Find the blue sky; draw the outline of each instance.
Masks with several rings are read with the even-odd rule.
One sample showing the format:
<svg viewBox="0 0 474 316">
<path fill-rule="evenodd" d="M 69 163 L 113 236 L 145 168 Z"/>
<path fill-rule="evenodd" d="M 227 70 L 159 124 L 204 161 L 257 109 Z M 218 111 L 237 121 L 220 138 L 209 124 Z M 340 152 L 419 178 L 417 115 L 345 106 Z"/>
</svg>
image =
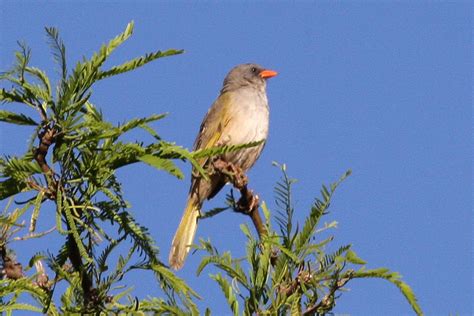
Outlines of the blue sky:
<svg viewBox="0 0 474 316">
<path fill-rule="evenodd" d="M 2 1 L 0 20 L 0 69 L 5 70 L 11 65 L 17 40 L 25 40 L 33 50 L 32 64 L 45 70 L 54 77 L 54 67 L 44 31 L 45 26 L 57 26 L 67 46 L 70 68 L 82 55 L 89 56 L 103 43 L 122 31 L 130 20 L 135 20 L 135 34 L 110 58 L 109 66 L 156 49 L 183 48 L 186 54 L 159 60 L 136 71 L 99 83 L 94 90 L 93 101 L 113 123 L 161 112 L 170 112 L 168 118 L 153 125 L 164 139 L 191 147 L 203 116 L 218 94 L 223 78 L 229 69 L 238 63 L 257 62 L 280 73 L 267 84 L 271 113 L 270 135 L 264 152 L 250 174 L 251 185 L 269 205 L 273 206 L 272 187 L 281 175 L 271 162 L 286 163 L 291 176 L 299 180 L 295 186 L 296 216 L 302 221 L 322 183 L 332 183 L 349 168 L 354 172 L 336 194 L 327 221 L 338 220 L 335 245 L 352 244 L 357 253 L 369 263 L 368 267 L 386 267 L 400 272 L 416 293 L 426 314 L 471 314 L 473 293 L 472 192 L 472 2 L 356 2 L 231 2 L 225 3 L 94 1 L 45 2 L 41 1 Z M 163 261 L 167 258 L 171 240 L 182 213 L 190 178 L 181 181 L 144 165 L 135 165 L 118 173 L 138 221 L 147 225 L 161 250 Z M 339 299 L 335 312 L 354 315 L 398 315 L 411 313 L 410 307 L 395 287 L 381 280 L 357 280 L 348 284 L 351 289 Z M 229 213 L 201 222 L 196 236 L 210 239 L 222 250 L 230 249 L 237 257 L 244 252 L 239 224 L 250 220 L 240 215 Z M 200 255 L 190 257 L 180 274 L 205 298 L 200 307 L 212 306 L 216 315 L 229 313 L 221 294 L 205 275 L 194 277 Z M 30 129 L 0 124 L 1 153 L 22 154 Z M 141 275 L 137 296 L 153 295 L 158 287 L 151 276 Z M 43 244 L 12 244 L 20 260 L 26 261 Z M 208 207 L 222 204 L 226 194 L 222 191 Z M 40 225 L 50 227 L 45 210 Z M 53 235 L 49 248 L 54 252 L 58 246 Z M 181 164 L 187 175 L 190 166 Z"/>
</svg>

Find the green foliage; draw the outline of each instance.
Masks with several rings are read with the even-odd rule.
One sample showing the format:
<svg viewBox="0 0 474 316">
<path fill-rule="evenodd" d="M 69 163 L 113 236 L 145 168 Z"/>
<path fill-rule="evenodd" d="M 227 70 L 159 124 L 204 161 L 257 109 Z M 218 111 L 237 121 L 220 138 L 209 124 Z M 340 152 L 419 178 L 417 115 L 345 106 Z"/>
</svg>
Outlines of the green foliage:
<svg viewBox="0 0 474 316">
<path fill-rule="evenodd" d="M 134 22 L 127 25 L 125 31 L 104 45 L 89 59 L 82 59 L 68 75 L 66 59 L 66 48 L 55 28 L 46 28 L 53 55 L 60 68 L 60 78 L 54 96 L 47 73 L 29 65 L 31 50 L 24 44 L 20 44 L 14 68 L 1 74 L 0 79 L 12 87 L 0 89 L 0 102 L 11 103 L 15 112 L 0 110 L 0 121 L 20 125 L 34 125 L 33 139 L 37 139 L 37 148 L 32 142 L 23 156 L 0 158 L 0 200 L 20 194 L 29 197 L 23 207 L 5 211 L 1 218 L 1 249 L 6 249 L 7 244 L 24 237 L 14 237 L 24 228 L 22 216 L 30 216 L 29 233 L 25 238 L 40 237 L 42 233 L 35 234 L 35 226 L 45 202 L 53 201 L 56 207 L 56 229 L 59 238 L 64 238 L 64 243 L 58 254 L 36 253 L 30 261 L 30 267 L 46 262 L 49 270 L 55 277 L 42 283 L 38 282 L 39 270 L 33 276 L 16 279 L 6 278 L 2 280 L 0 311 L 10 311 L 19 309 L 57 314 L 59 304 L 62 313 L 91 313 L 124 310 L 162 311 L 186 313 L 197 311 L 193 300 L 198 296 L 185 282 L 169 271 L 159 258 L 159 250 L 145 227 L 137 223 L 129 211 L 115 172 L 119 168 L 142 161 L 179 178 L 184 176 L 172 160 L 192 158 L 193 153 L 171 143 L 162 140 L 149 124 L 163 118 L 165 114 L 156 114 L 115 125 L 105 120 L 99 109 L 91 102 L 91 89 L 97 81 L 133 70 L 159 58 L 180 54 L 182 50 L 172 50 L 152 52 L 108 69 L 102 69 L 104 63 L 113 51 L 132 35 Z M 130 299 L 130 287 L 117 294 L 116 288 L 127 273 L 135 269 L 147 270 L 153 274 L 168 299 Z M 154 143 L 122 142 L 120 137 L 138 128 L 146 130 L 154 138 Z M 111 255 L 124 241 L 131 244 L 126 255 L 117 254 L 114 265 Z M 40 123 L 21 112 L 21 105 L 27 105 L 37 111 Z M 57 283 L 66 283 L 66 289 L 58 302 L 52 298 Z M 37 301 L 37 307 L 20 302 L 23 292 Z"/>
<path fill-rule="evenodd" d="M 45 313 L 49 315 L 74 314 L 142 314 L 149 313 L 179 315 L 199 314 L 195 301 L 200 296 L 160 261 L 158 248 L 145 226 L 137 222 L 130 211 L 132 206 L 125 200 L 116 171 L 131 164 L 143 163 L 180 179 L 184 177 L 175 160 L 188 161 L 196 172 L 207 178 L 207 162 L 212 157 L 258 145 L 262 142 L 204 149 L 193 152 L 161 138 L 151 125 L 164 118 L 166 114 L 154 114 L 117 124 L 108 122 L 93 102 L 91 88 L 98 81 L 139 68 L 156 59 L 183 53 L 175 49 L 151 52 L 104 70 L 104 63 L 114 50 L 133 34 L 133 21 L 123 32 L 102 46 L 99 51 L 77 63 L 69 74 L 67 66 L 66 47 L 55 28 L 45 28 L 54 59 L 59 67 L 60 77 L 54 91 L 46 72 L 29 65 L 32 50 L 20 42 L 13 69 L 0 74 L 0 79 L 8 88 L 0 88 L 0 103 L 11 103 L 12 111 L 0 110 L 0 121 L 32 128 L 32 137 L 24 155 L 0 157 L 0 200 L 10 199 L 0 217 L 0 310 L 10 316 L 16 310 Z M 319 221 L 327 212 L 336 187 L 348 176 L 349 172 L 328 188 L 323 186 L 320 199 L 316 199 L 302 225 L 294 221 L 294 208 L 291 197 L 294 179 L 289 178 L 283 164 L 281 181 L 275 187 L 276 220 L 278 232 L 271 227 L 272 213 L 264 202 L 261 207 L 265 216 L 266 232 L 259 241 L 245 224 L 240 226 L 247 239 L 245 258 L 234 259 L 229 252 L 220 253 L 209 241 L 201 240 L 199 248 L 207 253 L 198 268 L 198 275 L 209 265 L 215 266 L 219 272 L 209 275 L 220 287 L 233 315 L 268 314 L 274 315 L 299 314 L 324 314 L 331 311 L 341 289 L 352 279 L 372 277 L 386 279 L 398 287 L 418 315 L 422 312 L 410 287 L 400 280 L 400 275 L 387 269 L 366 270 L 364 261 L 347 245 L 328 251 L 333 236 L 320 240 L 321 232 L 335 227 L 337 222 L 325 223 L 322 228 Z M 34 238 L 41 238 L 50 233 L 63 242 L 59 252 L 35 251 L 24 271 L 15 262 L 14 254 L 7 251 L 11 242 Z M 133 296 L 133 287 L 125 286 L 122 281 L 131 271 L 142 270 L 154 275 L 164 297 L 137 298 Z M 141 128 L 151 136 L 152 142 L 125 142 L 123 136 Z M 41 218 L 51 218 L 54 210 L 55 226 L 48 231 L 36 232 L 36 222 Z M 211 217 L 237 205 L 232 193 L 227 198 L 228 206 L 208 211 L 201 218 Z M 38 113 L 36 120 L 22 112 L 25 105 Z M 63 293 L 54 293 L 59 284 Z M 29 226 L 24 222 L 29 216 Z M 211 315 L 207 308 L 204 315 Z"/>
<path fill-rule="evenodd" d="M 418 315 L 422 314 L 421 307 L 418 305 L 416 297 L 413 291 L 408 284 L 400 280 L 402 276 L 397 272 L 392 272 L 385 268 L 366 270 L 362 268 L 354 273 L 353 278 L 380 278 L 385 279 L 397 286 L 401 292 L 405 297 L 414 310 Z"/>
<path fill-rule="evenodd" d="M 316 199 L 300 231 L 293 218 L 294 208 L 291 202 L 291 192 L 295 180 L 288 177 L 285 165 L 278 165 L 284 174 L 275 187 L 275 202 L 278 212 L 276 220 L 280 231 L 273 230 L 270 220 L 271 211 L 264 205 L 267 233 L 259 240 L 251 234 L 247 225 L 242 225 L 242 230 L 247 239 L 247 252 L 245 258 L 235 259 L 227 252 L 220 254 L 209 241 L 201 240 L 199 248 L 208 254 L 203 258 L 198 270 L 199 274 L 209 265 L 215 266 L 220 273 L 210 275 L 219 285 L 233 314 L 254 315 L 319 315 L 330 313 L 346 283 L 355 278 L 375 277 L 387 280 L 397 286 L 418 315 L 423 314 L 414 294 L 408 285 L 400 280 L 399 274 L 385 269 L 365 270 L 366 262 L 357 256 L 350 245 L 341 246 L 331 253 L 328 249 L 333 236 L 318 242 L 322 231 L 335 227 L 335 222 L 327 224 L 318 229 L 318 224 L 323 216 L 327 214 L 331 199 L 337 187 L 350 174 L 350 170 L 338 181 L 327 187 L 323 185 L 320 198 Z"/>
<path fill-rule="evenodd" d="M 0 111 L 0 121 L 2 121 L 19 125 L 38 125 L 38 123 L 31 118 L 23 114 L 17 114 L 12 112 L 1 110 Z"/>
</svg>

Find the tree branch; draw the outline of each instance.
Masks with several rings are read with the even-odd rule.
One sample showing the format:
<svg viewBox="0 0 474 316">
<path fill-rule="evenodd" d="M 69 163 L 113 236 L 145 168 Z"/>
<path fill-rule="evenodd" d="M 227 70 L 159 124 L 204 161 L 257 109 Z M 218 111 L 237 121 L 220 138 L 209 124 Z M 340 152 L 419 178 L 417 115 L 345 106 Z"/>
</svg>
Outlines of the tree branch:
<svg viewBox="0 0 474 316">
<path fill-rule="evenodd" d="M 320 311 L 324 312 L 328 311 L 332 309 L 334 305 L 334 298 L 336 291 L 345 286 L 345 284 L 351 280 L 354 274 L 354 270 L 348 270 L 340 279 L 339 277 L 338 272 L 334 281 L 328 293 L 321 299 L 319 303 L 309 307 L 301 315 L 314 315 L 321 312 Z"/>
<path fill-rule="evenodd" d="M 43 173 L 48 184 L 48 197 L 53 200 L 56 196 L 57 188 L 57 183 L 54 177 L 54 172 L 48 164 L 46 158 L 48 151 L 50 147 L 55 141 L 57 135 L 57 131 L 55 127 L 49 124 L 47 124 L 38 135 L 39 139 L 39 145 L 34 152 L 34 158 L 39 165 Z"/>
<path fill-rule="evenodd" d="M 48 186 L 46 192 L 49 199 L 56 200 L 58 190 L 65 190 L 55 179 L 53 169 L 47 164 L 46 157 L 50 147 L 56 140 L 58 133 L 57 127 L 52 122 L 51 124 L 47 123 L 38 135 L 39 139 L 39 146 L 34 153 L 34 158 L 38 163 L 46 179 Z M 75 270 L 81 273 L 82 288 L 86 306 L 92 299 L 93 284 L 91 276 L 87 272 L 86 268 L 84 267 L 81 255 L 77 244 L 71 234 L 69 234 L 67 240 L 69 252 L 69 259 L 74 269 Z M 71 231 L 71 228 L 66 220 L 68 230 Z"/>
<path fill-rule="evenodd" d="M 259 199 L 258 195 L 254 195 L 252 190 L 248 189 L 248 178 L 242 170 L 242 169 L 234 165 L 219 158 L 213 162 L 214 170 L 224 175 L 233 186 L 240 191 L 241 196 L 237 203 L 234 207 L 234 211 L 241 213 L 250 217 L 260 238 L 268 233 L 264 225 L 259 212 Z"/>
<path fill-rule="evenodd" d="M 0 258 L 1 262 L 0 279 L 6 278 L 15 280 L 20 278 L 24 276 L 22 267 L 21 263 L 17 262 L 12 256 L 7 255 L 7 250 L 4 243 L 0 247 Z"/>
</svg>

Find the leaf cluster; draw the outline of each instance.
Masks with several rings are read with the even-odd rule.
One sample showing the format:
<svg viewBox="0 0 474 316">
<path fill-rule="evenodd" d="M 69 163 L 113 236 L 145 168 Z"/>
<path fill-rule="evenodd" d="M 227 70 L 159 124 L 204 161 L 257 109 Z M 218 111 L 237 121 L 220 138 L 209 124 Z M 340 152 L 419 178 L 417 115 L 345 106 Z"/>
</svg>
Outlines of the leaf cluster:
<svg viewBox="0 0 474 316">
<path fill-rule="evenodd" d="M 212 157 L 260 144 L 262 142 L 205 149 L 193 152 L 162 139 L 152 126 L 166 114 L 154 114 L 117 124 L 107 121 L 92 100 L 92 89 L 97 82 L 138 68 L 159 58 L 181 54 L 183 50 L 154 51 L 106 69 L 104 65 L 112 53 L 132 35 L 134 23 L 130 22 L 123 32 L 102 46 L 90 57 L 76 63 L 70 72 L 67 65 L 66 47 L 55 28 L 45 28 L 59 72 L 59 80 L 53 88 L 46 71 L 30 66 L 31 50 L 21 42 L 14 66 L 1 74 L 0 102 L 14 110 L 0 110 L 0 122 L 32 128 L 30 141 L 24 155 L 0 157 L 0 200 L 10 199 L 0 217 L 0 311 L 11 315 L 16 309 L 51 314 L 89 314 L 150 313 L 180 315 L 199 314 L 195 302 L 199 295 L 159 260 L 159 249 L 145 226 L 138 223 L 131 212 L 131 206 L 125 199 L 116 171 L 131 164 L 144 163 L 180 179 L 185 177 L 175 162 L 179 160 L 191 163 L 194 171 L 207 179 L 206 162 Z M 241 228 L 247 239 L 246 257 L 234 259 L 229 252 L 220 253 L 209 241 L 202 240 L 199 248 L 206 253 L 198 269 L 198 274 L 211 264 L 219 271 L 210 276 L 221 288 L 231 311 L 236 315 L 265 314 L 277 315 L 296 314 L 320 315 L 330 312 L 347 282 L 355 278 L 380 278 L 388 280 L 399 288 L 418 315 L 422 313 L 409 286 L 400 280 L 400 275 L 385 268 L 368 270 L 363 262 L 348 244 L 329 251 L 333 236 L 321 240 L 321 232 L 336 227 L 336 221 L 320 226 L 321 219 L 328 211 L 331 199 L 338 185 L 349 173 L 328 188 L 323 186 L 320 198 L 315 200 L 301 226 L 294 219 L 294 208 L 291 197 L 294 179 L 289 178 L 283 164 L 281 181 L 275 186 L 276 230 L 272 226 L 272 215 L 266 204 L 261 205 L 266 221 L 266 233 L 258 240 L 244 224 Z M 12 243 L 34 238 L 40 238 L 53 233 L 63 243 L 57 252 L 41 251 L 34 253 L 25 267 L 15 261 L 14 254 L 9 250 Z M 133 296 L 133 288 L 122 284 L 126 275 L 138 269 L 153 274 L 162 291 L 162 297 L 137 298 Z M 137 129 L 145 130 L 153 141 L 147 143 L 140 141 L 123 141 Z M 36 222 L 40 218 L 54 218 L 53 228 L 37 233 Z M 230 194 L 227 207 L 213 210 L 200 218 L 209 217 L 237 205 Z M 38 117 L 32 118 L 26 108 L 34 109 Z M 65 289 L 55 295 L 56 287 Z"/>
<path fill-rule="evenodd" d="M 48 200 L 54 203 L 56 221 L 53 230 L 65 240 L 58 254 L 38 253 L 33 256 L 26 270 L 45 262 L 54 277 L 41 283 L 36 280 L 41 272 L 15 280 L 5 278 L 1 280 L 1 297 L 7 298 L 0 306 L 0 312 L 21 309 L 56 314 L 60 311 L 68 313 L 127 310 L 182 312 L 197 311 L 192 299 L 198 296 L 185 282 L 176 276 L 160 261 L 158 248 L 145 227 L 136 222 L 123 195 L 120 183 L 116 176 L 117 169 L 141 161 L 181 179 L 183 174 L 173 161 L 178 159 L 196 162 L 192 152 L 161 139 L 149 124 L 164 118 L 166 114 L 156 114 L 115 125 L 105 120 L 101 112 L 91 101 L 92 87 L 98 81 L 133 70 L 159 58 L 180 54 L 182 50 L 155 51 L 103 70 L 105 62 L 115 49 L 132 35 L 134 25 L 131 21 L 123 32 L 105 44 L 91 57 L 78 62 L 69 74 L 66 62 L 66 48 L 55 28 L 45 28 L 53 54 L 60 70 L 60 79 L 54 92 L 45 71 L 29 66 L 31 51 L 25 44 L 20 43 L 20 49 L 16 54 L 16 63 L 12 69 L 1 74 L 3 86 L 0 90 L 0 102 L 10 104 L 15 111 L 0 110 L 0 121 L 12 124 L 34 126 L 32 136 L 25 155 L 12 157 L 6 155 L 0 159 L 0 199 L 26 197 L 22 207 L 9 211 L 5 210 L 0 218 L 2 230 L 0 246 L 4 249 L 13 241 L 41 237 L 46 233 L 36 233 L 36 222 Z M 167 299 L 150 298 L 140 301 L 130 295 L 131 288 L 116 287 L 128 272 L 139 269 L 151 271 L 155 276 Z M 122 141 L 124 135 L 138 129 L 143 129 L 151 135 L 153 142 L 149 144 Z M 66 283 L 66 289 L 60 297 L 61 308 L 52 297 L 58 283 Z M 27 293 L 37 301 L 39 308 L 18 301 L 23 293 Z M 31 222 L 24 237 L 13 237 L 25 226 L 21 216 L 29 216 Z M 25 105 L 35 110 L 40 118 L 36 120 L 21 111 Z M 131 244 L 126 255 L 116 253 L 124 242 Z"/>
<path fill-rule="evenodd" d="M 211 264 L 218 273 L 211 273 L 210 277 L 216 281 L 221 289 L 230 309 L 234 315 L 323 315 L 331 312 L 346 284 L 356 278 L 381 278 L 389 281 L 398 287 L 417 314 L 422 313 L 413 292 L 409 286 L 400 279 L 400 275 L 385 268 L 369 270 L 365 268 L 366 262 L 357 256 L 351 245 L 345 245 L 334 248 L 331 244 L 333 236 L 322 238 L 322 232 L 336 227 L 336 222 L 320 224 L 322 217 L 328 213 L 331 200 L 338 186 L 351 172 L 346 172 L 340 180 L 327 187 L 323 185 L 321 191 L 321 197 L 316 199 L 311 207 L 308 215 L 300 227 L 294 220 L 294 207 L 292 203 L 292 188 L 296 181 L 287 175 L 286 166 L 276 164 L 282 170 L 282 177 L 275 187 L 275 203 L 277 210 L 276 220 L 278 228 L 274 229 L 271 222 L 272 215 L 266 204 L 261 205 L 266 219 L 266 234 L 260 240 L 251 233 L 247 225 L 242 225 L 241 228 L 247 240 L 246 256 L 242 258 L 233 258 L 230 252 L 219 253 L 210 241 L 201 240 L 198 249 L 206 253 L 198 269 L 198 275 Z"/>
</svg>

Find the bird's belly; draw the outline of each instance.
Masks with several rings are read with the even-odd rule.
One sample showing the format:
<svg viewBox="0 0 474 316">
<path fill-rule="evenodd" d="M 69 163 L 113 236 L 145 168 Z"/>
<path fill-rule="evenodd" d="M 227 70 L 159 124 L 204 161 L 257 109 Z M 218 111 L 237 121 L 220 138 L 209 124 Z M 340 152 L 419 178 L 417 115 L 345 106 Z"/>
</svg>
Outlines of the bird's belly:
<svg viewBox="0 0 474 316">
<path fill-rule="evenodd" d="M 247 109 L 246 115 L 239 115 L 239 119 L 232 122 L 232 132 L 228 134 L 228 139 L 225 140 L 225 143 L 231 145 L 239 145 L 262 140 L 265 141 L 268 135 L 269 121 L 269 115 L 267 107 L 263 108 L 259 108 Z M 254 164 L 260 155 L 265 143 L 263 143 L 256 146 L 243 149 L 239 151 L 226 154 L 224 157 L 225 160 L 231 162 L 246 171 Z"/>
</svg>

